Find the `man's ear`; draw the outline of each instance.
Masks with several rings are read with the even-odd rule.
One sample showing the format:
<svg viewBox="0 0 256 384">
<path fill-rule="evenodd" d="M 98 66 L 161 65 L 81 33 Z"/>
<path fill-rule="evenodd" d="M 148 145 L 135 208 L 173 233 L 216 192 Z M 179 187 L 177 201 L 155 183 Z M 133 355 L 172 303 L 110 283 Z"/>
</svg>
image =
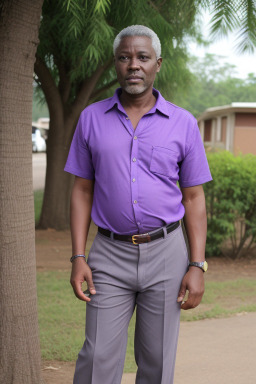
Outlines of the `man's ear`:
<svg viewBox="0 0 256 384">
<path fill-rule="evenodd" d="M 159 72 L 161 68 L 162 62 L 162 57 L 159 57 L 157 60 L 157 72 Z"/>
</svg>

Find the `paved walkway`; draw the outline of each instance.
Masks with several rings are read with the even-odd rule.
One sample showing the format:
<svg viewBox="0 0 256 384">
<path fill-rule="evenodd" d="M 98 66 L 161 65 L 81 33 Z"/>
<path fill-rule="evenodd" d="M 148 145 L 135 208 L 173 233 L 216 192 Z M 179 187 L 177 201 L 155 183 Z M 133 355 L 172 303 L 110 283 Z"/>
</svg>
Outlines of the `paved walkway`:
<svg viewBox="0 0 256 384">
<path fill-rule="evenodd" d="M 255 368 L 256 364 L 256 313 L 242 314 L 232 317 L 224 319 L 215 319 L 192 322 L 182 322 L 180 332 L 174 384 L 256 384 L 256 378 Z M 43 367 L 44 384 L 72 384 L 74 369 L 74 363 L 68 363 L 54 362 L 53 366 Z M 122 384 L 135 384 L 135 374 L 124 374 Z"/>
<path fill-rule="evenodd" d="M 186 322 L 181 323 L 180 335 L 178 348 L 175 377 L 174 384 L 256 384 L 256 375 L 255 371 L 256 363 L 256 313 L 238 315 L 234 317 L 223 319 L 217 319 L 199 321 L 190 323 Z M 122 384 L 134 384 L 135 374 L 126 374 L 123 379 Z"/>
</svg>

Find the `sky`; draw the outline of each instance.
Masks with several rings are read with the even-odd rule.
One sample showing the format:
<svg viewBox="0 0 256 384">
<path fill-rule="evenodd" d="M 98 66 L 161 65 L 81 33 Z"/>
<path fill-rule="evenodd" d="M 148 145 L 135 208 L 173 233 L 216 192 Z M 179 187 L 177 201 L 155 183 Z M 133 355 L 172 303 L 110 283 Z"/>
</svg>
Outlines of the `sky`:
<svg viewBox="0 0 256 384">
<path fill-rule="evenodd" d="M 238 54 L 236 47 L 237 43 L 236 38 L 236 34 L 232 33 L 225 37 L 219 39 L 209 46 L 205 48 L 199 46 L 194 43 L 190 43 L 189 47 L 190 49 L 190 54 L 199 57 L 204 57 L 205 53 L 209 53 L 222 56 L 226 56 L 222 59 L 223 63 L 226 62 L 237 66 L 236 72 L 234 72 L 234 77 L 245 78 L 247 77 L 248 73 L 254 73 L 256 76 L 256 49 L 254 54 Z M 209 22 L 210 18 L 209 14 L 203 14 L 203 21 L 202 30 L 205 40 L 209 40 Z"/>
</svg>

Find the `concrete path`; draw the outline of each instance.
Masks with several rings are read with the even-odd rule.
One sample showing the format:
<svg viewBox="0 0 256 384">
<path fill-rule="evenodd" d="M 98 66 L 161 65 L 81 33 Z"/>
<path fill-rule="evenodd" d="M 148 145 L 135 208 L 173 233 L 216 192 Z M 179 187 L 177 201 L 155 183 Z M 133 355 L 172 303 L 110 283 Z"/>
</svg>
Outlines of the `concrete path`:
<svg viewBox="0 0 256 384">
<path fill-rule="evenodd" d="M 231 318 L 206 320 L 194 322 L 185 322 L 181 323 L 180 335 L 178 349 L 174 384 L 256 384 L 256 375 L 255 371 L 256 363 L 256 313 L 250 314 L 242 314 Z M 121 384 L 134 384 L 135 374 L 125 374 Z"/>
<path fill-rule="evenodd" d="M 256 364 L 256 313 L 246 314 L 247 313 L 224 319 L 215 319 L 192 322 L 182 322 L 181 325 L 178 349 L 174 384 L 256 384 L 256 378 L 255 368 Z M 75 363 L 55 362 L 47 362 L 48 366 L 44 364 L 42 368 L 43 378 L 43 384 L 72 384 L 73 378 Z M 135 384 L 135 373 L 123 375 L 122 384 Z"/>
</svg>

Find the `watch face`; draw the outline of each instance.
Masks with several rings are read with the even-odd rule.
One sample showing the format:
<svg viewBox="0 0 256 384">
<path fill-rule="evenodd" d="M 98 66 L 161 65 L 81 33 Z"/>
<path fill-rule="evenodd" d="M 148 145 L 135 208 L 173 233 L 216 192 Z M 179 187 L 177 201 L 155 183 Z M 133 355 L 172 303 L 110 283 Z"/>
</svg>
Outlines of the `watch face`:
<svg viewBox="0 0 256 384">
<path fill-rule="evenodd" d="M 205 273 L 208 269 L 208 263 L 205 261 L 204 260 L 202 268 Z"/>
</svg>

